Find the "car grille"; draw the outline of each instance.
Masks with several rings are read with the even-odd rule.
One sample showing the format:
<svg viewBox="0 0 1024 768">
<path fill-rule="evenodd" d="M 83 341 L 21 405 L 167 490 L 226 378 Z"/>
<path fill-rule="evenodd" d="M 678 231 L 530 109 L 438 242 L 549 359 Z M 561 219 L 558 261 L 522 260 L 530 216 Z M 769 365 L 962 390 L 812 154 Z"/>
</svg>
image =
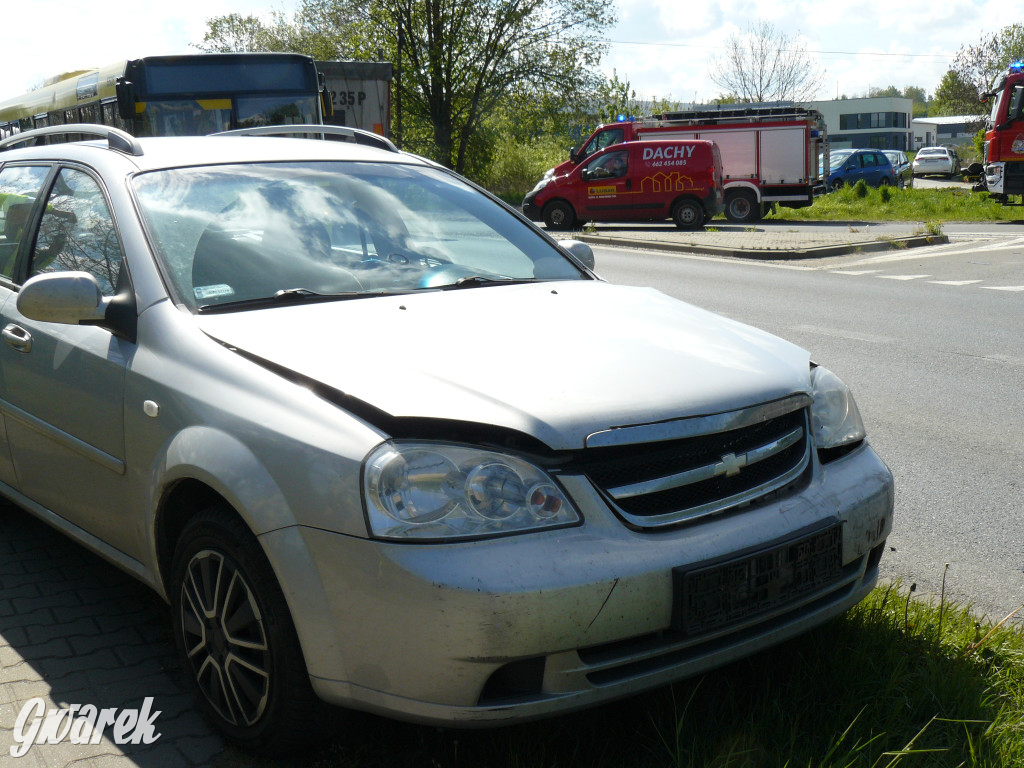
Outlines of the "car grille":
<svg viewBox="0 0 1024 768">
<path fill-rule="evenodd" d="M 793 400 L 796 409 L 761 420 L 745 411 L 746 418 L 724 419 L 720 416 L 708 421 L 709 427 L 725 423 L 730 428 L 654 442 L 588 449 L 572 469 L 583 472 L 601 492 L 614 510 L 630 524 L 643 528 L 677 524 L 717 513 L 758 500 L 789 485 L 799 479 L 811 460 L 807 410 L 800 400 Z"/>
</svg>

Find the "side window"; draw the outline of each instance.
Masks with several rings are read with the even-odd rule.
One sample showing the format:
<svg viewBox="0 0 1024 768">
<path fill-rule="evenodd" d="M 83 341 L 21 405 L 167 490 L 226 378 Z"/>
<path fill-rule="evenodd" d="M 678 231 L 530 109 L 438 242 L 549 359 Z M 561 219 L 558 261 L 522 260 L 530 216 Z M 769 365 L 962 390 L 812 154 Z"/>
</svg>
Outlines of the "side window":
<svg viewBox="0 0 1024 768">
<path fill-rule="evenodd" d="M 1013 120 L 1019 118 L 1024 110 L 1024 86 L 1018 85 L 1014 87 L 1010 102 L 1008 109 L 1008 119 Z"/>
<path fill-rule="evenodd" d="M 628 151 L 615 151 L 606 154 L 588 164 L 583 175 L 583 179 L 614 178 L 625 176 L 627 171 L 628 157 Z"/>
<path fill-rule="evenodd" d="M 63 168 L 54 183 L 43 214 L 31 258 L 29 276 L 52 272 L 71 271 L 85 271 L 95 276 L 105 296 L 114 295 L 122 259 L 122 253 L 108 205 L 99 186 L 93 178 L 78 170 Z"/>
<path fill-rule="evenodd" d="M 581 157 L 587 157 L 598 151 L 614 144 L 622 143 L 624 135 L 623 129 L 610 129 L 600 133 L 590 142 L 586 145 L 581 153 Z"/>
<path fill-rule="evenodd" d="M 49 171 L 49 166 L 8 166 L 0 170 L 0 274 L 8 278 L 12 278 L 19 246 L 24 237 L 25 231 L 32 208 Z"/>
</svg>

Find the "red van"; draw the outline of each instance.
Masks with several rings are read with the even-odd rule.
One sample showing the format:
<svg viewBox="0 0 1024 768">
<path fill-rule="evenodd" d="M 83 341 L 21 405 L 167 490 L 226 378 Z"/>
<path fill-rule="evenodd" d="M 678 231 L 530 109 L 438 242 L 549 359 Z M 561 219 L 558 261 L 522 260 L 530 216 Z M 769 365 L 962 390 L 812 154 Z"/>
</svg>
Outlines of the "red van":
<svg viewBox="0 0 1024 768">
<path fill-rule="evenodd" d="M 606 147 L 563 175 L 547 175 L 523 200 L 523 213 L 533 221 L 544 221 L 549 230 L 569 229 L 584 221 L 657 221 L 671 218 L 680 229 L 698 229 L 724 208 L 722 162 L 718 147 L 712 141 L 700 140 L 645 141 L 623 142 Z"/>
</svg>

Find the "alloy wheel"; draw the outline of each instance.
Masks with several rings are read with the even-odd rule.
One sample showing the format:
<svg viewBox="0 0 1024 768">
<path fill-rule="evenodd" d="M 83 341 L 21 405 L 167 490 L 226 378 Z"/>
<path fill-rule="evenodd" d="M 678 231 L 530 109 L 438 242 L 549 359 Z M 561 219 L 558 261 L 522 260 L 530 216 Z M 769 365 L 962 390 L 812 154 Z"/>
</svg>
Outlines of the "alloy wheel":
<svg viewBox="0 0 1024 768">
<path fill-rule="evenodd" d="M 220 552 L 207 549 L 196 553 L 189 562 L 181 589 L 181 631 L 185 652 L 199 688 L 219 716 L 232 725 L 251 725 L 258 721 L 266 708 L 269 695 L 271 659 L 262 613 L 249 586 L 237 566 Z"/>
</svg>

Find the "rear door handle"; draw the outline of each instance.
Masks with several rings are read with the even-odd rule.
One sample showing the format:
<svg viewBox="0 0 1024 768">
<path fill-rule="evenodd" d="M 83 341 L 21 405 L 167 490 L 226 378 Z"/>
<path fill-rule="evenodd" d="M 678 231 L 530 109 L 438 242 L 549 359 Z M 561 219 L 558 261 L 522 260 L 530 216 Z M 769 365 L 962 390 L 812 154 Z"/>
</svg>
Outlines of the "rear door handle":
<svg viewBox="0 0 1024 768">
<path fill-rule="evenodd" d="M 32 338 L 30 333 L 23 328 L 15 324 L 9 324 L 3 329 L 2 334 L 3 340 L 10 346 L 16 350 L 23 353 L 27 353 L 31 351 L 32 343 Z"/>
</svg>

